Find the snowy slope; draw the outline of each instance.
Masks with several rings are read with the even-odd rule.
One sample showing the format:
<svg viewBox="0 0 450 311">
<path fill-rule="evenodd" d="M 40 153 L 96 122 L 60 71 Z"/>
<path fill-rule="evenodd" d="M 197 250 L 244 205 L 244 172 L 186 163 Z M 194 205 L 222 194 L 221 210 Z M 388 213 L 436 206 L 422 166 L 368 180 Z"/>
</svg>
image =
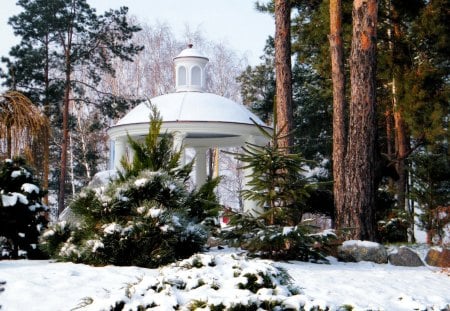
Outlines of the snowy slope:
<svg viewBox="0 0 450 311">
<path fill-rule="evenodd" d="M 125 305 L 124 310 L 135 309 L 140 305 L 150 305 L 155 306 L 154 310 L 171 310 L 179 304 L 181 310 L 186 310 L 196 300 L 209 304 L 229 306 L 241 302 L 281 300 L 285 307 L 303 307 L 307 310 L 315 306 L 336 310 L 345 305 L 353 306 L 355 310 L 447 310 L 450 306 L 450 276 L 438 268 L 426 267 L 410 268 L 393 266 L 388 264 L 380 265 L 366 262 L 358 263 L 340 263 L 331 258 L 331 265 L 326 265 L 298 262 L 283 263 L 257 259 L 249 259 L 241 252 L 231 249 L 227 249 L 193 256 L 189 259 L 158 269 L 147 269 L 135 267 L 92 267 L 80 264 L 64 263 L 55 263 L 47 261 L 0 261 L 0 281 L 6 281 L 5 285 L 0 285 L 0 299 L 1 311 L 30 310 L 108 310 L 118 302 L 122 301 Z M 239 286 L 246 283 L 245 274 L 260 272 L 273 276 L 273 289 L 263 288 L 254 293 L 246 289 L 239 289 Z M 291 285 L 281 282 L 287 279 L 277 268 L 287 271 L 291 278 Z"/>
</svg>

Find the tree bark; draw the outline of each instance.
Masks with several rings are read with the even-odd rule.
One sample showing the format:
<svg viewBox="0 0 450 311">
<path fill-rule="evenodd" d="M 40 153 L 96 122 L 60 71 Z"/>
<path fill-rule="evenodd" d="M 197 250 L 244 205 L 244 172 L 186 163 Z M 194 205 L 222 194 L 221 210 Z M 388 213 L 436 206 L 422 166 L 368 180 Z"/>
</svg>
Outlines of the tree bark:
<svg viewBox="0 0 450 311">
<path fill-rule="evenodd" d="M 291 55 L 290 19 L 290 11 L 291 13 L 290 1 L 284 0 L 275 0 L 275 61 L 276 83 L 276 103 L 277 125 L 280 130 L 281 138 L 278 143 L 281 148 L 285 148 L 286 152 L 289 152 L 289 148 L 293 146 L 293 135 L 288 134 L 292 134 L 293 126 L 292 88 Z"/>
<path fill-rule="evenodd" d="M 395 143 L 393 138 L 394 132 L 393 127 L 394 129 L 394 124 L 392 108 L 391 106 L 387 105 L 386 110 L 384 114 L 385 119 L 386 141 L 386 148 L 387 156 L 390 162 L 395 156 L 394 152 L 395 148 Z M 389 177 L 388 184 L 389 189 L 394 189 L 394 181 L 391 177 L 390 179 Z"/>
<path fill-rule="evenodd" d="M 62 139 L 61 154 L 59 188 L 58 205 L 58 209 L 59 215 L 65 208 L 65 188 L 67 172 L 67 156 L 69 140 L 69 130 L 68 126 L 69 112 L 70 88 L 71 90 L 70 81 L 71 75 L 70 64 L 66 64 L 65 83 L 64 95 L 63 104 L 63 120 L 62 129 L 63 135 Z M 70 55 L 66 55 L 66 62 L 70 62 Z M 69 54 L 68 50 L 65 54 Z"/>
<path fill-rule="evenodd" d="M 63 120 L 62 129 L 63 135 L 62 139 L 61 154 L 59 187 L 58 202 L 58 213 L 60 214 L 65 208 L 65 188 L 67 172 L 67 156 L 69 141 L 69 108 L 71 88 L 72 65 L 71 60 L 71 56 L 73 33 L 73 25 L 69 25 L 66 35 L 66 42 L 63 36 L 63 40 L 62 45 L 64 47 L 65 77 L 64 89 L 63 110 Z"/>
<path fill-rule="evenodd" d="M 406 169 L 405 162 L 407 156 L 410 152 L 410 143 L 409 138 L 407 134 L 407 127 L 405 121 L 403 117 L 403 111 L 398 105 L 396 97 L 396 94 L 393 94 L 394 121 L 395 135 L 395 142 L 397 163 L 396 167 L 399 177 L 396 183 L 398 201 L 397 203 L 399 208 L 405 210 L 406 204 L 406 197 L 407 175 Z M 393 85 L 395 85 L 395 79 L 393 79 Z"/>
<path fill-rule="evenodd" d="M 334 203 L 336 211 L 336 223 L 337 227 L 341 227 L 344 222 L 344 218 L 345 210 L 344 206 L 345 184 L 345 169 L 346 139 L 345 104 L 345 79 L 343 59 L 342 21 L 342 7 L 341 0 L 330 0 L 330 34 L 329 38 L 330 44 L 330 52 L 332 71 L 333 95 L 333 148 L 332 152 L 333 164 L 333 172 L 334 184 L 333 188 L 334 198 Z"/>
<path fill-rule="evenodd" d="M 50 62 L 49 55 L 49 38 L 48 33 L 45 37 L 45 52 L 44 75 L 44 86 L 45 90 L 44 109 L 44 115 L 50 119 L 50 110 L 49 93 L 50 89 L 49 66 Z M 42 185 L 45 190 L 48 190 L 49 186 L 50 158 L 50 128 L 49 131 L 45 134 L 43 144 L 43 177 L 42 175 L 43 183 Z M 48 205 L 48 195 L 47 193 L 43 199 L 44 203 Z"/>
<path fill-rule="evenodd" d="M 393 70 L 394 73 L 392 79 L 392 101 L 394 121 L 395 137 L 395 147 L 397 162 L 396 168 L 399 176 L 397 183 L 396 191 L 398 200 L 398 208 L 405 210 L 406 208 L 406 199 L 407 177 L 405 162 L 406 157 L 410 152 L 410 143 L 407 131 L 407 126 L 403 117 L 404 113 L 402 107 L 398 104 L 397 83 L 396 70 Z M 398 11 L 391 5 L 392 27 L 393 31 L 392 44 L 392 55 L 394 65 L 395 63 L 395 55 L 397 48 L 396 46 L 403 36 L 400 25 Z"/>
<path fill-rule="evenodd" d="M 395 138 L 396 169 L 399 177 L 396 183 L 397 205 L 399 209 L 404 210 L 413 218 L 412 212 L 409 209 L 407 198 L 408 175 L 406 167 L 406 157 L 410 154 L 411 148 L 408 132 L 408 127 L 404 119 L 404 112 L 398 101 L 397 83 L 398 77 L 397 71 L 394 67 L 392 79 L 392 105 L 394 122 Z M 395 59 L 398 48 L 397 46 L 404 35 L 401 29 L 399 14 L 394 5 L 390 5 L 390 13 L 392 22 L 391 29 L 392 29 L 391 44 L 392 61 L 395 66 L 397 60 Z M 412 222 L 411 226 L 408 230 L 408 241 L 413 243 L 414 237 L 414 222 Z"/>
<path fill-rule="evenodd" d="M 352 44 L 350 62 L 351 90 L 349 130 L 346 159 L 346 172 L 345 211 L 342 216 L 340 226 L 351 229 L 349 238 L 365 240 L 375 240 L 374 210 L 375 202 L 375 166 L 376 116 L 375 112 L 376 104 L 375 84 L 376 62 L 376 42 L 377 10 L 377 0 L 354 0 L 352 13 L 353 25 Z"/>
</svg>

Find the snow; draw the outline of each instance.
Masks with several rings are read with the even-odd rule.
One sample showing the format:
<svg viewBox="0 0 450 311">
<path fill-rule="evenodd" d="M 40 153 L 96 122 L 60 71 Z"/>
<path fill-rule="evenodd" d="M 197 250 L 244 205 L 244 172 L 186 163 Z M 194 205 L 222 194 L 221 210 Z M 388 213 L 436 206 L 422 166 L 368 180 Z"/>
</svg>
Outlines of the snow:
<svg viewBox="0 0 450 311">
<path fill-rule="evenodd" d="M 344 241 L 342 245 L 343 245 L 344 249 L 346 247 L 359 247 L 372 248 L 376 248 L 380 247 L 380 244 L 375 242 L 368 241 L 354 240 L 347 240 L 349 241 Z"/>
<path fill-rule="evenodd" d="M 177 92 L 158 96 L 151 99 L 151 103 L 158 108 L 164 122 L 190 122 L 194 121 L 201 122 L 223 122 L 240 123 L 253 125 L 251 118 L 261 125 L 266 125 L 256 115 L 251 112 L 243 105 L 221 96 L 212 93 L 194 92 Z M 125 116 L 117 122 L 116 126 L 139 123 L 149 123 L 150 108 L 148 102 L 143 102 L 134 108 Z"/>
<path fill-rule="evenodd" d="M 21 170 L 16 170 L 11 172 L 11 178 L 16 178 L 22 175 L 26 175 L 24 176 L 29 177 L 31 176 L 31 173 L 28 171 L 22 168 Z"/>
<path fill-rule="evenodd" d="M 115 223 L 109 223 L 111 224 L 104 225 L 103 228 L 103 232 L 107 234 L 114 234 L 116 232 L 122 232 L 122 228 L 123 229 L 119 224 Z"/>
<path fill-rule="evenodd" d="M 134 183 L 135 186 L 138 187 L 143 187 L 148 181 L 148 179 L 146 178 L 140 178 L 142 179 L 137 179 Z"/>
<path fill-rule="evenodd" d="M 162 209 L 155 208 L 151 208 L 149 212 L 150 212 L 150 216 L 153 218 L 155 218 L 160 217 L 158 216 L 162 213 Z"/>
<path fill-rule="evenodd" d="M 16 170 L 12 172 L 11 175 L 12 178 L 16 178 L 22 174 L 23 173 L 19 170 Z"/>
<path fill-rule="evenodd" d="M 124 310 L 136 310 L 139 305 L 159 305 L 154 310 L 174 310 L 174 306 L 179 305 L 179 310 L 187 310 L 195 299 L 218 305 L 220 302 L 229 307 L 232 303 L 271 300 L 282 301 L 284 308 L 300 309 L 302 305 L 306 311 L 315 306 L 336 310 L 345 305 L 353 306 L 353 310 L 447 310 L 450 306 L 450 276 L 442 270 L 432 267 L 398 267 L 387 264 L 376 264 L 367 262 L 355 263 L 341 263 L 330 257 L 330 265 L 296 262 L 275 262 L 268 260 L 247 258 L 242 250 L 232 249 L 223 249 L 195 255 L 188 259 L 157 269 L 148 269 L 136 267 L 93 267 L 81 264 L 21 260 L 15 261 L 0 261 L 0 303 L 2 310 L 73 310 L 108 310 L 118 302 L 122 300 L 125 304 Z M 274 281 L 274 288 L 261 288 L 255 294 L 246 289 L 239 289 L 239 283 L 246 284 L 245 272 L 256 274 L 263 272 L 273 276 L 280 272 L 279 268 L 291 276 L 291 285 Z M 102 247 L 93 240 L 92 247 Z M 257 283 L 263 283 L 259 277 Z M 296 293 L 289 289 L 297 289 Z"/>
<path fill-rule="evenodd" d="M 25 183 L 21 186 L 21 190 L 27 193 L 31 193 L 30 194 L 34 192 L 37 194 L 39 194 L 39 187 L 33 184 L 29 183 Z"/>
<path fill-rule="evenodd" d="M 6 195 L 2 194 L 1 196 L 2 200 L 3 207 L 14 206 L 16 205 L 18 200 L 19 200 L 19 202 L 26 205 L 29 203 L 27 199 L 23 194 L 14 192 Z"/>
<path fill-rule="evenodd" d="M 283 227 L 282 234 L 283 235 L 287 235 L 295 229 L 295 228 L 291 226 L 289 227 Z"/>
<path fill-rule="evenodd" d="M 96 252 L 98 248 L 104 248 L 104 244 L 99 240 L 88 240 L 86 244 L 87 244 L 88 247 L 91 247 L 92 251 L 92 252 Z"/>
</svg>

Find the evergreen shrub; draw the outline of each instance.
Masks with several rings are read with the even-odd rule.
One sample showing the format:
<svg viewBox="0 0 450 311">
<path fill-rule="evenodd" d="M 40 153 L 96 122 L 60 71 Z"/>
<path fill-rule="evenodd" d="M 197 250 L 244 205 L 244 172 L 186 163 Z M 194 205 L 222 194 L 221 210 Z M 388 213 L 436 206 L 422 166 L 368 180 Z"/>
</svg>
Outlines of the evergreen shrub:
<svg viewBox="0 0 450 311">
<path fill-rule="evenodd" d="M 244 163 L 242 169 L 251 169 L 252 173 L 247 184 L 248 188 L 242 191 L 242 196 L 246 199 L 256 201 L 259 211 L 249 211 L 245 213 L 231 212 L 229 227 L 221 233 L 223 238 L 230 246 L 241 247 L 253 254 L 262 257 L 282 260 L 293 259 L 306 261 L 311 260 L 317 261 L 321 260 L 326 261 L 326 246 L 329 240 L 336 236 L 330 231 L 325 234 L 313 234 L 313 227 L 302 221 L 303 214 L 306 210 L 310 211 L 307 205 L 309 194 L 314 190 L 314 186 L 305 176 L 305 167 L 309 162 L 299 154 L 293 154 L 280 147 L 278 143 L 281 137 L 275 123 L 272 134 L 254 122 L 260 131 L 270 141 L 264 146 L 247 143 L 243 148 L 243 153 L 234 154 L 238 160 Z"/>
<path fill-rule="evenodd" d="M 23 158 L 17 157 L 13 159 L 6 159 L 0 163 L 0 258 L 16 259 L 20 258 L 39 259 L 45 256 L 38 248 L 38 238 L 40 234 L 47 226 L 47 215 L 48 207 L 41 202 L 46 193 L 39 186 L 39 184 L 33 176 L 32 170 L 26 165 L 26 161 Z"/>
<path fill-rule="evenodd" d="M 330 230 L 323 232 L 314 233 L 317 229 L 303 222 L 295 226 L 267 225 L 262 218 L 247 214 L 236 213 L 231 218 L 230 227 L 222 232 L 222 237 L 230 246 L 243 248 L 255 256 L 277 260 L 294 260 L 320 262 L 327 262 L 326 256 L 329 255 L 331 247 L 336 238 L 335 233 Z"/>
<path fill-rule="evenodd" d="M 390 243 L 407 242 L 407 231 L 410 226 L 411 221 L 408 213 L 404 210 L 396 209 L 392 209 L 388 214 L 385 219 L 378 221 L 378 235 L 382 243 Z"/>
<path fill-rule="evenodd" d="M 105 187 L 84 189 L 72 203 L 70 207 L 79 220 L 76 224 L 57 223 L 53 225 L 43 235 L 41 246 L 54 258 L 96 265 L 133 265 L 154 268 L 191 255 L 202 250 L 210 231 L 211 218 L 216 217 L 220 207 L 213 191 L 219 180 L 210 180 L 199 189 L 189 190 L 188 184 L 192 163 L 180 166 L 179 161 L 182 150 L 174 150 L 172 135 L 160 133 L 162 122 L 158 112 L 153 108 L 150 122 L 149 133 L 143 142 L 133 140 L 129 136 L 129 142 L 134 151 L 134 157 L 130 163 L 122 159 L 123 171 L 119 172 L 119 178 Z"/>
</svg>

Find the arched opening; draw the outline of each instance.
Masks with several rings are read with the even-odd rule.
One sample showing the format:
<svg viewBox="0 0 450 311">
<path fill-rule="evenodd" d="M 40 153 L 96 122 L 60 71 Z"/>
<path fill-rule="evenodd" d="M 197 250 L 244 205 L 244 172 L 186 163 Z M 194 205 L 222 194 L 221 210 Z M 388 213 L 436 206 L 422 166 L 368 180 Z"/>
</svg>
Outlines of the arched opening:
<svg viewBox="0 0 450 311">
<path fill-rule="evenodd" d="M 192 85 L 196 85 L 201 86 L 201 71 L 200 67 L 196 66 L 194 66 L 191 70 L 191 81 Z"/>
<path fill-rule="evenodd" d="M 184 66 L 180 66 L 178 69 L 178 85 L 186 85 L 187 83 L 187 79 L 186 68 Z"/>
</svg>

